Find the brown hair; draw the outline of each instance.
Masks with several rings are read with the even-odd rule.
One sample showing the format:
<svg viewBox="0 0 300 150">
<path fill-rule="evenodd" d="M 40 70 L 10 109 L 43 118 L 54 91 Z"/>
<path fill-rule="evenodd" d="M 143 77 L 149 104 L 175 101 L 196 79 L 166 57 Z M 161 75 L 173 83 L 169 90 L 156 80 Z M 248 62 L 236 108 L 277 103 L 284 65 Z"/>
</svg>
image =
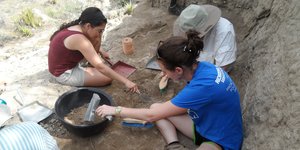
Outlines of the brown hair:
<svg viewBox="0 0 300 150">
<path fill-rule="evenodd" d="M 194 63 L 197 63 L 197 57 L 198 59 L 200 53 L 203 49 L 203 41 L 198 37 L 199 33 L 196 31 L 191 30 L 186 33 L 187 35 L 187 39 L 182 37 L 176 36 L 171 37 L 164 41 L 159 43 L 160 44 L 157 49 L 157 59 L 163 62 L 166 68 L 171 71 L 175 70 L 176 67 L 180 67 L 184 66 L 190 68 L 191 68 Z"/>
<path fill-rule="evenodd" d="M 55 35 L 60 31 L 74 25 L 84 25 L 86 23 L 90 23 L 92 27 L 94 27 L 102 25 L 103 23 L 107 23 L 107 21 L 106 17 L 105 17 L 100 9 L 96 7 L 88 7 L 82 12 L 80 17 L 77 19 L 68 23 L 66 23 L 62 24 L 58 30 L 54 32 L 50 39 L 51 40 L 53 39 L 54 35 Z"/>
</svg>

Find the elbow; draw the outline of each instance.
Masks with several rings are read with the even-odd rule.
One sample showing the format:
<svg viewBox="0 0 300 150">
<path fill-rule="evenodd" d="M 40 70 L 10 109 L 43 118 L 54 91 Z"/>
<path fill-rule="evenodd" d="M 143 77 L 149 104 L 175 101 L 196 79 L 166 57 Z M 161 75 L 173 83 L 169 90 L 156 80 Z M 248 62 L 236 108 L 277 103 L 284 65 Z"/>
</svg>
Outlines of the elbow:
<svg viewBox="0 0 300 150">
<path fill-rule="evenodd" d="M 159 117 L 153 114 L 147 114 L 146 119 L 145 117 L 145 121 L 150 122 L 154 122 L 160 119 L 161 118 L 157 118 Z"/>
<path fill-rule="evenodd" d="M 95 68 L 100 72 L 105 75 L 109 74 L 107 72 L 106 66 L 107 67 L 104 63 L 103 63 L 99 63 L 95 65 Z"/>
<path fill-rule="evenodd" d="M 151 105 L 149 110 L 146 115 L 146 121 L 149 122 L 154 122 L 159 120 L 163 118 L 164 117 L 160 114 L 155 112 L 158 112 L 154 110 L 162 104 L 158 103 L 155 103 Z"/>
</svg>

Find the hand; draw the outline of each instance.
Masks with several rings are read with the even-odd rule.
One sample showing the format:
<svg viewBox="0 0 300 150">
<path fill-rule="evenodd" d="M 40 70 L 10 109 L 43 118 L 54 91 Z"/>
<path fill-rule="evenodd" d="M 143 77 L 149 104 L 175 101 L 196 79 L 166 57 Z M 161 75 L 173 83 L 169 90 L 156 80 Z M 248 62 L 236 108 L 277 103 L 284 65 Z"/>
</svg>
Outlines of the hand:
<svg viewBox="0 0 300 150">
<path fill-rule="evenodd" d="M 90 40 L 96 52 L 99 53 L 100 52 L 101 38 L 97 38 Z"/>
<path fill-rule="evenodd" d="M 101 105 L 103 106 L 99 106 L 96 110 L 96 114 L 101 117 L 104 118 L 106 116 L 115 115 L 116 112 L 115 111 L 116 107 L 105 105 Z"/>
<path fill-rule="evenodd" d="M 136 93 L 134 92 L 139 93 L 140 93 L 140 92 L 136 84 L 129 80 L 128 80 L 125 85 L 127 86 L 125 87 L 129 88 L 129 91 L 133 93 Z"/>
<path fill-rule="evenodd" d="M 165 72 L 161 71 L 159 75 L 160 79 L 161 78 L 165 76 L 167 76 L 167 74 Z"/>
<path fill-rule="evenodd" d="M 100 52 L 102 57 L 106 59 L 110 59 L 109 54 L 105 51 L 101 49 L 101 51 Z"/>
</svg>

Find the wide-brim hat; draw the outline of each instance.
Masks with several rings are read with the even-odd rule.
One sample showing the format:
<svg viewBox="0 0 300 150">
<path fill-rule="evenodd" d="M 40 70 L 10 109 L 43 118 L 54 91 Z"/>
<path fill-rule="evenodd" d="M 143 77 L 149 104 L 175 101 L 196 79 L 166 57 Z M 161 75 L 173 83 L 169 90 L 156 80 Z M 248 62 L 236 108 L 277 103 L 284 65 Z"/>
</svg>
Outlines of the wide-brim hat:
<svg viewBox="0 0 300 150">
<path fill-rule="evenodd" d="M 173 31 L 175 36 L 183 36 L 189 30 L 195 30 L 199 32 L 199 37 L 203 37 L 206 33 L 210 31 L 213 26 L 217 23 L 221 16 L 221 11 L 218 7 L 211 5 L 199 5 L 191 4 L 181 12 L 180 16 L 177 18 L 174 24 L 174 31 Z"/>
</svg>

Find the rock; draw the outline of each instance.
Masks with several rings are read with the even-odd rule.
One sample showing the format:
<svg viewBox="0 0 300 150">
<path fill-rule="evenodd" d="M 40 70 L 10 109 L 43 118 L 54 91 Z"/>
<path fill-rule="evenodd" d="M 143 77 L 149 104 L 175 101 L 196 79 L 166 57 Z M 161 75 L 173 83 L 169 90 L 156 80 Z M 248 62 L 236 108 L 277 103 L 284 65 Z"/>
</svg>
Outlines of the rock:
<svg viewBox="0 0 300 150">
<path fill-rule="evenodd" d="M 281 124 L 279 124 L 280 122 L 283 118 L 282 112 L 275 108 L 273 108 L 269 110 L 268 123 L 272 124 L 271 125 L 271 126 L 276 127 L 277 127 Z"/>
</svg>

